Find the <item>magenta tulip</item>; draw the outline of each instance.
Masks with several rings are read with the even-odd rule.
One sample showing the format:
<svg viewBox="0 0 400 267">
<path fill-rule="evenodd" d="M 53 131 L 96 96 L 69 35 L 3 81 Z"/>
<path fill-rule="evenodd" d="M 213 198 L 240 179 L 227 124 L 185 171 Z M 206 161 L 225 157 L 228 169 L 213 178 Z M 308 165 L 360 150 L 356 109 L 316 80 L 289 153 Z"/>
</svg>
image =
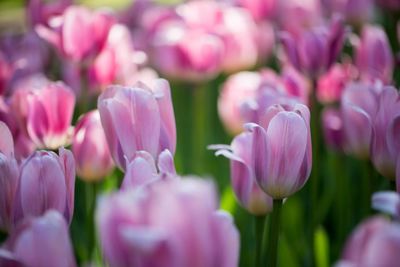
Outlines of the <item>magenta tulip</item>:
<svg viewBox="0 0 400 267">
<path fill-rule="evenodd" d="M 108 147 L 106 138 L 101 123 L 99 111 L 95 110 L 83 115 L 79 120 L 76 126 L 72 144 L 72 151 L 75 157 L 78 176 L 87 181 L 96 181 L 105 177 L 113 168 L 113 162 Z"/>
<path fill-rule="evenodd" d="M 231 0 L 231 1 L 244 8 L 248 10 L 254 19 L 258 22 L 265 20 L 269 18 L 273 18 L 276 14 L 277 8 L 279 4 L 279 1 L 273 0 Z"/>
<path fill-rule="evenodd" d="M 13 139 L 11 133 L 6 125 L 2 122 L 0 122 L 0 185 L 1 183 L 0 192 L 0 229 L 6 231 L 10 230 L 12 225 L 12 214 L 14 206 L 14 199 L 16 192 L 18 183 L 19 173 L 18 166 L 17 162 L 14 157 L 14 146 Z"/>
<path fill-rule="evenodd" d="M 96 212 L 96 220 L 99 231 L 101 245 L 106 259 L 110 266 L 135 266 L 139 264 L 144 267 L 172 266 L 179 267 L 189 266 L 198 267 L 230 267 L 238 265 L 239 236 L 231 217 L 225 213 L 216 211 L 217 201 L 212 183 L 207 181 L 190 178 L 160 181 L 135 190 L 122 191 L 102 198 Z"/>
<path fill-rule="evenodd" d="M 287 110 L 282 106 L 278 105 L 274 105 L 269 108 L 260 121 L 260 125 L 256 124 L 247 125 L 253 134 L 253 142 L 252 151 L 254 159 L 255 177 L 261 189 L 274 199 L 283 199 L 293 194 L 302 188 L 310 175 L 312 162 L 310 123 L 310 113 L 307 107 L 301 104 L 295 104 L 293 107 L 287 106 Z"/>
<path fill-rule="evenodd" d="M 77 266 L 74 258 L 72 244 L 69 236 L 67 224 L 61 214 L 56 211 L 52 210 L 45 213 L 42 217 L 32 218 L 21 225 L 12 233 L 0 252 L 0 266 L 19 267 L 25 266 L 34 267 L 73 267 Z"/>
<path fill-rule="evenodd" d="M 354 230 L 346 244 L 341 260 L 336 266 L 340 267 L 351 266 L 367 266 L 392 267 L 397 265 L 400 260 L 400 255 L 398 252 L 400 249 L 400 227 L 397 223 L 392 223 L 381 217 L 373 217 L 364 222 Z"/>
<path fill-rule="evenodd" d="M 230 159 L 231 184 L 237 198 L 243 207 L 244 207 L 251 213 L 255 215 L 264 215 L 272 211 L 273 202 L 272 198 L 262 191 L 256 182 L 254 172 L 254 162 L 251 149 L 253 141 L 253 137 L 250 133 L 246 132 L 235 137 L 230 146 L 222 147 L 216 146 L 217 150 L 216 155 L 222 155 Z M 213 149 L 213 146 L 209 147 Z"/>
<path fill-rule="evenodd" d="M 124 170 L 126 169 L 126 157 L 128 161 L 132 160 L 136 152 L 142 150 L 149 152 L 155 159 L 162 150 L 167 149 L 174 155 L 176 143 L 176 134 L 175 121 L 169 85 L 166 80 L 159 79 L 154 81 L 150 88 L 140 82 L 132 87 L 112 86 L 108 87 L 106 91 L 101 94 L 98 100 L 98 108 L 100 112 L 101 120 L 112 156 L 117 166 Z"/>
<path fill-rule="evenodd" d="M 384 30 L 378 26 L 368 25 L 363 27 L 360 42 L 356 48 L 356 65 L 360 72 L 361 79 L 374 82 L 376 80 L 380 80 L 386 84 L 388 84 L 392 81 L 392 77 L 394 65 L 394 58 L 390 46 L 389 41 Z"/>
<path fill-rule="evenodd" d="M 32 216 L 41 216 L 48 210 L 53 209 L 57 210 L 64 215 L 65 219 L 70 223 L 72 219 L 74 208 L 75 172 L 75 162 L 72 153 L 64 148 L 60 148 L 58 156 L 55 152 L 38 151 L 33 154 L 24 162 L 20 168 L 20 175 L 19 182 L 15 199 L 14 218 L 14 223 L 17 224 L 24 218 Z"/>
<path fill-rule="evenodd" d="M 373 0 L 326 0 L 328 1 L 323 1 L 325 6 L 326 11 L 331 14 L 340 13 L 345 17 L 347 21 L 357 26 L 362 24 L 371 20 L 373 14 L 374 2 Z"/>
<path fill-rule="evenodd" d="M 54 16 L 61 15 L 65 9 L 73 3 L 73 0 L 55 0 L 51 1 L 39 0 L 29 0 L 27 7 L 27 16 L 31 27 L 37 24 L 45 24 L 49 23 L 49 19 Z"/>
</svg>

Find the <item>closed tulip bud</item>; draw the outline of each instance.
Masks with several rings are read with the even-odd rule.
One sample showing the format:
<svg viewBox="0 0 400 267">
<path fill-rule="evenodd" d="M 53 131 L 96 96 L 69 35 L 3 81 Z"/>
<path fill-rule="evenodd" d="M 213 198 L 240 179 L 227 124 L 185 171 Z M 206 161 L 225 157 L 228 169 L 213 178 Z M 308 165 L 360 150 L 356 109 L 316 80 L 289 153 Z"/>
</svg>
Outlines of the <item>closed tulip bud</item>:
<svg viewBox="0 0 400 267">
<path fill-rule="evenodd" d="M 396 165 L 400 149 L 400 96 L 398 91 L 393 87 L 384 87 L 377 101 L 378 109 L 375 117 L 373 121 L 374 132 L 371 143 L 371 158 L 376 170 L 388 179 L 395 179 L 396 173 Z"/>
<path fill-rule="evenodd" d="M 75 267 L 76 265 L 71 242 L 68 231 L 68 226 L 61 214 L 56 211 L 52 210 L 45 213 L 42 217 L 32 218 L 21 225 L 12 233 L 0 252 L 0 264 L 6 263 L 11 265 L 4 265 L 11 267 L 29 266 L 30 267 Z"/>
<path fill-rule="evenodd" d="M 14 223 L 17 224 L 24 218 L 32 216 L 42 216 L 47 210 L 54 209 L 63 214 L 66 220 L 70 223 L 72 219 L 74 207 L 75 173 L 75 163 L 72 153 L 64 148 L 60 148 L 58 156 L 55 152 L 42 151 L 38 151 L 33 154 L 24 162 L 20 168 L 20 178 L 15 199 L 14 218 Z"/>
<path fill-rule="evenodd" d="M 142 83 L 138 83 L 132 87 L 112 86 L 108 87 L 106 91 L 101 94 L 98 100 L 98 107 L 102 123 L 108 143 L 111 154 L 117 166 L 124 170 L 126 169 L 126 160 L 131 161 L 137 151 L 144 150 L 151 154 L 155 160 L 159 153 L 167 148 L 174 155 L 176 143 L 176 132 L 175 121 L 169 85 L 166 80 L 158 79 L 152 83 L 151 89 Z"/>
<path fill-rule="evenodd" d="M 251 133 L 245 132 L 235 137 L 230 146 L 222 147 L 216 146 L 217 150 L 216 155 L 222 155 L 230 159 L 230 167 L 232 188 L 237 198 L 243 207 L 244 207 L 251 213 L 255 215 L 264 215 L 272 211 L 273 199 L 262 191 L 256 182 L 254 172 L 254 162 L 251 149 L 253 141 Z"/>
<path fill-rule="evenodd" d="M 99 231 L 100 241 L 106 259 L 110 266 L 117 266 L 122 267 L 135 266 L 139 261 L 141 266 L 146 267 L 172 266 L 179 267 L 191 266 L 202 267 L 214 266 L 227 267 L 237 266 L 238 262 L 239 242 L 238 232 L 230 216 L 223 212 L 216 212 L 217 202 L 214 188 L 210 182 L 191 178 L 161 181 L 148 185 L 139 190 L 132 190 L 122 191 L 102 198 L 96 210 L 96 220 Z"/>
<path fill-rule="evenodd" d="M 19 174 L 18 165 L 14 157 L 14 146 L 12 137 L 11 133 L 6 125 L 2 122 L 0 122 L 0 185 L 1 183 L 0 192 L 0 229 L 7 231 L 11 229 L 12 223 L 12 213 L 14 205 L 14 198 L 16 193 L 18 182 Z"/>
<path fill-rule="evenodd" d="M 311 136 L 309 123 L 310 115 L 308 108 L 301 104 L 296 104 L 292 107 L 288 106 L 286 111 L 283 106 L 277 105 L 271 106 L 264 115 L 259 124 L 251 124 L 247 126 L 253 134 L 253 142 L 252 151 L 254 159 L 255 177 L 261 189 L 274 199 L 283 199 L 293 194 L 302 188 L 309 176 L 311 171 L 312 158 L 311 143 Z"/>
<path fill-rule="evenodd" d="M 71 123 L 75 102 L 75 97 L 72 91 L 62 83 L 51 83 L 38 90 L 34 90 L 25 94 L 26 100 L 19 103 L 21 104 L 26 103 L 26 127 L 28 135 L 38 148 L 56 149 L 68 143 L 71 132 Z M 52 102 L 48 100 L 52 98 Z"/>
<path fill-rule="evenodd" d="M 72 144 L 72 151 L 75 157 L 78 176 L 87 181 L 95 181 L 103 178 L 113 169 L 113 162 L 108 147 L 106 138 L 101 123 L 99 112 L 96 109 L 82 116 L 79 120 L 76 126 Z"/>
<path fill-rule="evenodd" d="M 396 266 L 400 260 L 400 254 L 398 253 L 400 249 L 400 227 L 397 223 L 392 223 L 381 217 L 374 217 L 365 221 L 354 230 L 347 242 L 340 261 L 336 266 L 338 267 L 353 266 L 372 266 L 389 267 Z"/>
<path fill-rule="evenodd" d="M 386 84 L 390 83 L 392 81 L 392 77 L 394 65 L 394 59 L 387 36 L 384 30 L 378 26 L 368 25 L 363 27 L 360 41 L 356 49 L 356 65 L 360 72 L 361 79 L 374 82 L 376 80 L 380 80 Z"/>
<path fill-rule="evenodd" d="M 330 148 L 340 152 L 344 149 L 345 141 L 342 116 L 340 110 L 332 108 L 325 108 L 322 113 L 322 124 L 324 136 L 325 141 Z"/>
</svg>

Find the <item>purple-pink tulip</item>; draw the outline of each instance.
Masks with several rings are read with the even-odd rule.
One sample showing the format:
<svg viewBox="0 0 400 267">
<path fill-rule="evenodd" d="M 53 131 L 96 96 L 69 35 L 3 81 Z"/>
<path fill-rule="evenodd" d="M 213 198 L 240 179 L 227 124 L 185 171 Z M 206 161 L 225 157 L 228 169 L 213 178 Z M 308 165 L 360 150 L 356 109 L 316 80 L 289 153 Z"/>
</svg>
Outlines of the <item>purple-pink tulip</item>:
<svg viewBox="0 0 400 267">
<path fill-rule="evenodd" d="M 107 142 L 101 122 L 99 112 L 95 110 L 83 115 L 79 120 L 75 128 L 72 144 L 72 151 L 76 160 L 76 169 L 78 176 L 87 181 L 96 181 L 105 177 L 113 168 L 113 162 L 108 147 Z"/>
<path fill-rule="evenodd" d="M 244 8 L 249 11 L 250 15 L 251 14 L 255 21 L 260 22 L 269 18 L 273 18 L 276 14 L 277 8 L 279 4 L 279 1 L 273 0 L 229 0 L 229 2 L 232 2 Z"/>
<path fill-rule="evenodd" d="M 71 151 L 60 148 L 58 156 L 55 152 L 42 151 L 38 151 L 33 154 L 23 162 L 20 168 L 20 173 L 19 182 L 15 198 L 14 217 L 14 223 L 17 224 L 24 218 L 32 216 L 41 216 L 48 210 L 53 209 L 57 210 L 64 215 L 65 219 L 70 223 L 72 219 L 74 208 L 75 174 L 75 162 Z"/>
<path fill-rule="evenodd" d="M 399 220 L 400 218 L 400 194 L 399 192 L 389 191 L 383 191 L 375 193 L 374 193 L 372 197 L 372 207 L 377 210 L 383 212 L 387 213 L 394 217 L 395 219 Z"/>
<path fill-rule="evenodd" d="M 380 79 L 383 83 L 388 84 L 392 81 L 392 77 L 394 65 L 394 58 L 390 46 L 389 41 L 384 30 L 381 27 L 372 25 L 365 25 L 362 30 L 360 42 L 356 46 L 356 66 L 359 70 L 361 79 L 374 82 Z"/>
<path fill-rule="evenodd" d="M 263 191 L 261 189 L 256 182 L 254 172 L 254 161 L 251 149 L 253 141 L 253 137 L 249 132 L 245 132 L 235 137 L 230 146 L 214 146 L 218 149 L 215 155 L 222 155 L 230 159 L 231 184 L 237 198 L 243 207 L 244 207 L 251 213 L 255 215 L 264 215 L 272 211 L 273 202 L 272 198 Z M 213 146 L 209 147 L 213 149 Z"/>
<path fill-rule="evenodd" d="M 12 136 L 10 131 L 4 122 L 0 122 L 0 186 L 0 229 L 6 231 L 10 230 L 12 225 L 12 215 L 14 204 L 14 199 L 16 192 L 18 183 L 19 173 L 18 166 L 17 162 L 14 157 L 14 145 Z"/>
<path fill-rule="evenodd" d="M 390 267 L 397 266 L 400 261 L 400 254 L 398 253 L 400 250 L 400 226 L 396 223 L 392 223 L 381 217 L 373 217 L 365 221 L 354 230 L 347 242 L 344 249 L 341 259 L 336 266 L 338 267 L 353 266 L 368 266 Z"/>
<path fill-rule="evenodd" d="M 363 23 L 368 21 L 372 18 L 374 5 L 374 0 L 326 0 L 328 1 L 323 1 L 325 6 L 326 11 L 331 14 L 340 13 L 345 17 L 347 21 L 357 26 Z"/>
<path fill-rule="evenodd" d="M 12 68 L 1 51 L 0 52 L 0 95 L 3 95 L 6 91 L 8 87 L 8 84 L 11 78 L 12 74 Z"/>
<path fill-rule="evenodd" d="M 176 127 L 169 85 L 167 81 L 162 79 L 153 80 L 152 86 L 148 87 L 144 84 L 139 82 L 133 87 L 113 86 L 108 87 L 100 96 L 98 100 L 98 107 L 111 154 L 117 166 L 124 170 L 126 169 L 126 160 L 131 161 L 137 151 L 144 150 L 151 154 L 153 158 L 157 158 L 158 154 L 166 148 L 174 155 L 176 143 Z"/>
<path fill-rule="evenodd" d="M 40 0 L 29 0 L 27 7 L 27 16 L 31 27 L 37 24 L 45 24 L 49 23 L 49 19 L 54 16 L 61 15 L 65 9 L 73 3 L 73 0 L 54 0 L 50 1 Z"/>
<path fill-rule="evenodd" d="M 100 202 L 96 212 L 96 220 L 99 231 L 100 241 L 105 258 L 111 266 L 127 267 L 139 265 L 145 267 L 171 266 L 178 267 L 192 266 L 197 267 L 230 267 L 238 265 L 239 237 L 238 232 L 230 216 L 226 213 L 216 210 L 218 206 L 214 188 L 211 182 L 192 178 L 166 180 L 157 182 L 135 190 L 121 191 L 112 195 L 104 197 Z"/>
<path fill-rule="evenodd" d="M 302 188 L 310 175 L 312 162 L 310 123 L 310 113 L 308 108 L 300 103 L 293 106 L 288 106 L 274 105 L 268 108 L 258 124 L 249 124 L 248 126 L 253 135 L 253 142 L 252 151 L 254 159 L 255 177 L 261 189 L 274 199 L 283 199 L 293 194 Z"/>
<path fill-rule="evenodd" d="M 15 231 L 13 231 L 8 239 L 0 250 L 0 266 L 11 267 L 21 267 L 25 266 L 34 267 L 73 267 L 77 266 L 75 260 L 67 224 L 61 214 L 56 211 L 52 210 L 47 212 L 42 216 L 38 218 L 31 218 L 18 227 Z"/>
<path fill-rule="evenodd" d="M 338 151 L 343 151 L 345 144 L 345 138 L 343 126 L 343 121 L 341 111 L 337 109 L 333 108 L 325 108 L 322 113 L 322 125 L 324 137 L 326 144 L 332 149 Z"/>
</svg>

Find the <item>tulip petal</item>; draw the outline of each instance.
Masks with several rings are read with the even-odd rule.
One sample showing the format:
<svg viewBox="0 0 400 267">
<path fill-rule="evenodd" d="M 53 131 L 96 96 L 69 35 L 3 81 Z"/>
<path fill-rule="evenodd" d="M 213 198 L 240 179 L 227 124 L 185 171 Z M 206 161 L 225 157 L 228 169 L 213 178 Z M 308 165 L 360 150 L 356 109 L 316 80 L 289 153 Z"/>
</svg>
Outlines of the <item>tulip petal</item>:
<svg viewBox="0 0 400 267">
<path fill-rule="evenodd" d="M 122 189 L 133 188 L 137 188 L 141 186 L 152 182 L 158 178 L 157 171 L 153 158 L 149 155 L 151 157 L 143 157 L 138 154 L 131 162 L 127 167 L 127 169 L 122 185 Z"/>
<path fill-rule="evenodd" d="M 176 170 L 175 168 L 173 156 L 169 150 L 165 150 L 161 152 L 158 158 L 158 162 L 157 166 L 160 173 L 162 175 L 164 174 L 168 176 L 175 176 L 176 174 Z"/>
<path fill-rule="evenodd" d="M 14 143 L 12 135 L 9 129 L 5 123 L 1 121 L 0 122 L 0 152 L 7 156 L 8 157 L 13 157 L 14 155 Z"/>
<path fill-rule="evenodd" d="M 388 191 L 384 192 L 378 192 L 373 194 L 372 199 L 372 207 L 377 210 L 383 212 L 387 213 L 397 218 L 400 218 L 400 194 L 396 192 Z"/>
<path fill-rule="evenodd" d="M 74 209 L 75 181 L 76 177 L 75 165 L 75 161 L 73 155 L 71 151 L 63 148 L 62 146 L 59 150 L 59 161 L 65 176 L 65 180 L 67 197 L 67 206 L 65 210 L 66 214 L 64 214 L 68 220 L 69 223 L 71 223 L 73 215 Z"/>
</svg>

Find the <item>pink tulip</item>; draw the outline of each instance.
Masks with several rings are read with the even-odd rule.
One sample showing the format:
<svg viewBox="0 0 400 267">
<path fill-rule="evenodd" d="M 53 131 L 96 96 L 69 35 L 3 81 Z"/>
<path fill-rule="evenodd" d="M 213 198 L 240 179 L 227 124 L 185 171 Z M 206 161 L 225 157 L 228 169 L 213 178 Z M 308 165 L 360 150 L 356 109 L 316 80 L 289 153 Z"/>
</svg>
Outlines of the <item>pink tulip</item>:
<svg viewBox="0 0 400 267">
<path fill-rule="evenodd" d="M 329 27 L 315 27 L 309 30 L 305 31 L 297 37 L 287 32 L 281 33 L 281 38 L 287 61 L 296 68 L 312 78 L 317 78 L 328 70 L 332 65 L 341 51 L 346 34 L 346 30 L 342 21 L 339 17 L 334 17 Z"/>
<path fill-rule="evenodd" d="M 346 143 L 344 148 L 346 152 L 354 155 L 359 158 L 364 159 L 368 158 L 370 154 L 370 146 L 373 133 L 373 121 L 378 109 L 378 98 L 381 88 L 379 85 L 377 86 L 369 84 L 357 83 L 350 83 L 344 90 L 341 100 L 341 108 L 344 131 Z"/>
<path fill-rule="evenodd" d="M 256 124 L 247 125 L 254 136 L 252 150 L 254 159 L 255 177 L 261 189 L 274 199 L 283 199 L 293 194 L 302 188 L 310 175 L 312 162 L 311 153 L 310 114 L 308 108 L 300 103 L 293 106 L 286 106 L 287 110 L 281 105 L 274 105 L 268 108 L 260 121 L 260 125 Z"/>
<path fill-rule="evenodd" d="M 381 191 L 383 192 L 378 192 L 373 194 L 372 199 L 372 207 L 377 210 L 383 212 L 390 214 L 392 216 L 398 220 L 399 218 L 400 220 L 400 194 L 399 192 L 387 191 Z"/>
<path fill-rule="evenodd" d="M 324 1 L 326 11 L 331 14 L 339 13 L 343 15 L 346 19 L 349 22 L 356 25 L 360 25 L 367 21 L 371 20 L 373 14 L 374 2 L 373 0 L 328 0 Z"/>
<path fill-rule="evenodd" d="M 394 65 L 394 59 L 387 36 L 383 29 L 379 26 L 365 25 L 362 30 L 360 42 L 356 47 L 356 65 L 360 72 L 361 79 L 374 82 L 376 80 L 381 80 L 383 83 L 388 84 L 392 81 L 392 77 Z"/>
<path fill-rule="evenodd" d="M 0 192 L 0 229 L 6 231 L 10 230 L 12 225 L 12 214 L 14 203 L 14 199 L 17 188 L 19 175 L 18 164 L 14 157 L 14 145 L 12 136 L 10 131 L 4 122 L 0 122 L 0 185 L 1 183 Z"/>
<path fill-rule="evenodd" d="M 60 148 L 58 155 L 53 152 L 43 151 L 37 151 L 21 165 L 19 182 L 15 199 L 14 218 L 14 223 L 17 224 L 24 218 L 32 216 L 41 216 L 48 210 L 53 209 L 57 210 L 64 215 L 65 219 L 70 223 L 72 219 L 74 207 L 75 173 L 75 162 L 72 153 L 64 148 Z"/>
<path fill-rule="evenodd" d="M 75 97 L 73 92 L 61 82 L 51 83 L 38 90 L 26 91 L 22 96 L 22 100 L 17 103 L 20 105 L 26 104 L 26 106 L 19 108 L 26 111 L 26 128 L 28 135 L 38 148 L 44 148 L 55 149 L 68 143 L 71 132 L 71 123 L 75 102 Z"/>
<path fill-rule="evenodd" d="M 343 151 L 345 144 L 345 140 L 342 115 L 340 111 L 334 108 L 325 108 L 322 113 L 322 124 L 324 137 L 325 141 L 330 148 L 337 151 Z"/>
<path fill-rule="evenodd" d="M 143 150 L 148 151 L 155 159 L 162 150 L 167 149 L 174 155 L 176 143 L 176 134 L 175 121 L 169 85 L 167 81 L 162 79 L 156 79 L 150 88 L 139 82 L 134 87 L 112 86 L 108 87 L 106 91 L 101 94 L 98 100 L 98 108 L 100 112 L 101 119 L 110 150 L 112 156 L 117 166 L 124 170 L 126 169 L 126 160 L 131 161 L 137 151 Z"/>
<path fill-rule="evenodd" d="M 398 252 L 400 249 L 400 226 L 395 223 L 391 223 L 382 217 L 374 217 L 365 221 L 354 230 L 347 242 L 340 261 L 336 266 L 340 267 L 349 266 L 371 266 L 389 267 L 396 266 L 400 260 L 400 255 Z"/>
<path fill-rule="evenodd" d="M 138 264 L 144 267 L 172 266 L 177 267 L 189 266 L 198 267 L 214 266 L 223 267 L 237 266 L 238 262 L 239 242 L 239 236 L 231 218 L 227 213 L 215 211 L 218 206 L 214 188 L 210 182 L 191 178 L 175 179 L 156 182 L 136 190 L 121 191 L 101 199 L 96 212 L 96 220 L 99 231 L 101 245 L 106 259 L 110 266 L 134 266 Z"/>
<path fill-rule="evenodd" d="M 14 266 L 18 267 L 22 266 L 37 267 L 75 267 L 76 265 L 71 242 L 68 231 L 68 227 L 63 217 L 56 211 L 52 210 L 47 212 L 41 217 L 33 219 L 32 218 L 21 225 L 12 233 L 2 249 L 0 249 L 0 265 L 4 264 L 14 264 L 4 266 Z"/>
<path fill-rule="evenodd" d="M 137 188 L 143 185 L 146 185 L 160 180 L 161 179 L 167 179 L 176 178 L 177 176 L 174 164 L 173 156 L 169 150 L 164 150 L 159 154 L 157 162 L 157 166 L 151 154 L 145 151 L 138 151 L 131 162 L 129 162 L 127 166 L 127 170 L 122 183 L 121 187 L 122 189 Z"/>
<path fill-rule="evenodd" d="M 72 151 L 75 157 L 78 176 L 87 181 L 96 181 L 105 177 L 113 168 L 113 162 L 108 147 L 106 138 L 101 123 L 99 111 L 95 110 L 83 115 L 79 120 L 76 126 L 72 144 Z"/>
<path fill-rule="evenodd" d="M 397 90 L 393 87 L 384 87 L 377 100 L 378 109 L 375 117 L 373 121 L 374 132 L 371 143 L 371 159 L 377 171 L 387 178 L 391 179 L 395 179 L 396 175 L 396 164 L 400 149 L 400 96 Z"/>
<path fill-rule="evenodd" d="M 36 26 L 36 30 L 41 37 L 56 47 L 61 54 L 68 58 L 79 62 L 91 57 L 100 51 L 106 41 L 109 30 L 115 21 L 114 17 L 109 12 L 104 10 L 92 11 L 82 6 L 69 6 L 64 12 L 62 16 L 50 18 L 51 20 L 48 27 L 41 25 Z"/>
<path fill-rule="evenodd" d="M 272 18 L 274 17 L 278 7 L 279 1 L 273 0 L 231 0 L 228 2 L 232 2 L 246 9 L 252 16 L 257 22 L 259 22 L 268 18 Z"/>
<path fill-rule="evenodd" d="M 55 0 L 51 1 L 37 0 L 29 0 L 27 7 L 27 16 L 31 27 L 37 24 L 47 24 L 52 16 L 61 15 L 68 6 L 72 5 L 73 1 L 71 0 Z"/>
<path fill-rule="evenodd" d="M 263 192 L 256 182 L 254 172 L 254 161 L 252 151 L 247 148 L 251 148 L 253 143 L 253 138 L 251 134 L 246 132 L 235 137 L 230 146 L 224 147 L 216 145 L 215 147 L 217 150 L 216 155 L 222 155 L 230 159 L 230 165 L 232 189 L 233 189 L 237 198 L 243 207 L 244 207 L 251 213 L 255 215 L 264 215 L 272 211 L 273 199 Z"/>
</svg>

